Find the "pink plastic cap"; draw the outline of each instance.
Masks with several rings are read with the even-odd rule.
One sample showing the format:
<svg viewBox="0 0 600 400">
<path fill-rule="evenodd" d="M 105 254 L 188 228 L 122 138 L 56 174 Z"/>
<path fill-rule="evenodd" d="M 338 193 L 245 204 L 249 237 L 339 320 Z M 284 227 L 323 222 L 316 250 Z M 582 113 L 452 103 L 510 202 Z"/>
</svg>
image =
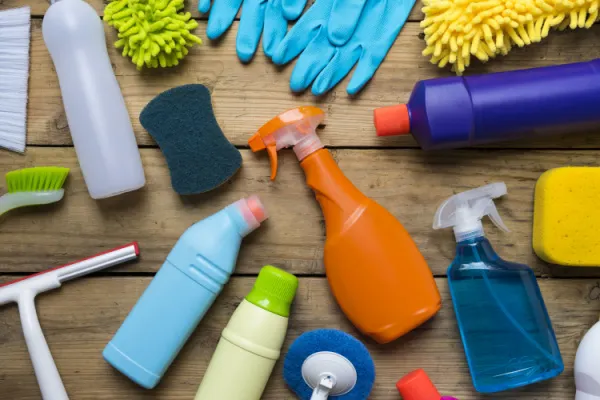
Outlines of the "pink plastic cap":
<svg viewBox="0 0 600 400">
<path fill-rule="evenodd" d="M 268 217 L 264 206 L 260 199 L 257 195 L 252 195 L 246 199 L 246 203 L 251 212 L 256 220 L 260 223 L 264 222 Z"/>
<path fill-rule="evenodd" d="M 410 121 L 408 109 L 406 104 L 401 104 L 399 105 L 391 106 L 379 108 L 374 110 L 374 123 L 376 130 L 377 136 L 387 136 L 404 135 L 410 133 Z"/>
<path fill-rule="evenodd" d="M 259 227 L 263 221 L 265 221 L 268 217 L 265 209 L 261 201 L 258 196 L 254 195 L 241 199 L 232 205 L 236 206 L 247 225 L 241 233 L 244 237 Z"/>
</svg>

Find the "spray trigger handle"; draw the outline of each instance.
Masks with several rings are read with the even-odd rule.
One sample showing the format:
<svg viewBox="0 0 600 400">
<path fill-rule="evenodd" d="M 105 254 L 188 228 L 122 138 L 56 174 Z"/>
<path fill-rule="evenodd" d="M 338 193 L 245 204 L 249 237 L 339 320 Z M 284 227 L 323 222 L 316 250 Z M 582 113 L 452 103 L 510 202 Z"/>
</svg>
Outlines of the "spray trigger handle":
<svg viewBox="0 0 600 400">
<path fill-rule="evenodd" d="M 267 145 L 262 137 L 261 137 L 259 131 L 250 138 L 248 142 L 253 152 L 255 152 L 266 149 L 270 160 L 271 170 L 271 174 L 270 179 L 275 180 L 277 173 L 278 163 L 278 159 L 276 143 L 274 142 Z"/>
<path fill-rule="evenodd" d="M 488 216 L 497 227 L 506 232 L 510 231 L 504 223 L 498 212 L 493 200 L 507 194 L 507 189 L 504 182 L 498 182 L 454 195 L 445 201 L 438 209 L 434 218 L 433 229 L 439 229 L 453 227 L 457 236 L 475 232 L 482 230 L 481 221 L 483 217 Z"/>
<path fill-rule="evenodd" d="M 277 174 L 278 162 L 277 151 L 283 148 L 292 147 L 300 161 L 313 152 L 323 147 L 316 133 L 317 126 L 323 121 L 325 114 L 321 109 L 311 106 L 305 106 L 289 110 L 275 117 L 264 125 L 249 139 L 248 144 L 253 152 L 267 150 L 271 164 L 271 180 L 274 180 Z"/>
<path fill-rule="evenodd" d="M 489 204 L 484 213 L 484 215 L 487 215 L 495 226 L 505 232 L 510 232 L 510 230 L 504 223 L 498 212 L 498 211 L 493 200 L 489 200 Z"/>
</svg>

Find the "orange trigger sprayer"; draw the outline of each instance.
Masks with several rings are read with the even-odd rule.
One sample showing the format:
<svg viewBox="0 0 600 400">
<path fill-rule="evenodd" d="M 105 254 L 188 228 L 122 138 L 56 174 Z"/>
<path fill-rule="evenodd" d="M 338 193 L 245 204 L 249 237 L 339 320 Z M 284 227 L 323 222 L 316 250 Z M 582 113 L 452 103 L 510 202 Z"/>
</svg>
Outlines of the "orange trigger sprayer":
<svg viewBox="0 0 600 400">
<path fill-rule="evenodd" d="M 384 208 L 360 192 L 346 177 L 339 168 L 329 151 L 325 149 L 316 133 L 316 127 L 324 120 L 324 112 L 319 108 L 308 106 L 287 111 L 265 124 L 248 142 L 253 152 L 267 149 L 271 162 L 271 179 L 275 179 L 277 171 L 277 150 L 292 146 L 306 175 L 307 183 L 313 190 L 324 214 L 326 225 L 326 240 L 324 252 L 324 262 L 328 280 L 335 298 L 345 314 L 359 330 L 380 343 L 387 343 L 405 334 L 431 318 L 441 308 L 441 299 L 432 274 L 413 240 L 398 220 Z"/>
</svg>

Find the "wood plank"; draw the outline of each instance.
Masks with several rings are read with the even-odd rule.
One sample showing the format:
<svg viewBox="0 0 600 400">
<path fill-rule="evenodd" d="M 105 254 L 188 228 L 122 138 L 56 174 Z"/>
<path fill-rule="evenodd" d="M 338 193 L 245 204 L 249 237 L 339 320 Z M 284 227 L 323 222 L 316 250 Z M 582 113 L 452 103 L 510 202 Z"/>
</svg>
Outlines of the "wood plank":
<svg viewBox="0 0 600 400">
<path fill-rule="evenodd" d="M 33 17 L 43 17 L 50 4 L 48 0 L 31 0 L 24 4 L 23 0 L 2 0 L 0 3 L 0 11 L 6 9 L 28 5 L 31 7 L 31 12 Z M 194 18 L 201 19 L 207 19 L 208 15 L 201 15 L 198 10 L 198 0 L 185 1 L 185 11 L 191 12 Z M 412 21 L 419 21 L 423 18 L 423 14 L 421 12 L 422 6 L 422 2 L 418 0 L 412 10 L 409 20 Z M 104 6 L 110 1 L 106 0 L 85 0 L 95 8 L 99 15 L 103 15 Z M 314 3 L 314 0 L 307 0 L 307 5 Z"/>
<path fill-rule="evenodd" d="M 72 397 L 79 400 L 160 399 L 190 399 L 196 391 L 219 337 L 233 310 L 250 289 L 255 278 L 233 278 L 156 389 L 151 391 L 141 389 L 114 370 L 102 360 L 101 352 L 150 281 L 144 277 L 104 278 L 89 277 L 68 284 L 57 290 L 39 297 L 37 305 L 41 323 L 66 387 Z M 393 384 L 401 377 L 415 368 L 425 368 L 442 393 L 466 400 L 485 399 L 473 391 L 445 279 L 437 279 L 445 306 L 434 319 L 407 336 L 389 345 L 381 346 L 366 342 L 376 364 L 377 378 L 371 400 L 399 399 Z M 507 392 L 493 397 L 498 400 L 519 398 L 525 400 L 549 399 L 562 400 L 573 397 L 574 389 L 572 367 L 577 346 L 584 333 L 597 321 L 600 310 L 600 282 L 589 280 L 541 280 L 540 285 L 558 339 L 566 369 L 561 376 L 517 392 Z M 0 326 L 0 392 L 6 399 L 39 400 L 39 393 L 22 335 L 16 307 L 7 306 L 2 309 L 2 322 Z M 292 340 L 304 332 L 319 328 L 335 328 L 360 336 L 341 314 L 329 293 L 325 280 L 321 278 L 301 278 L 299 290 L 292 313 L 284 354 Z M 276 367 L 263 399 L 296 399 L 284 386 L 281 361 Z"/>
<path fill-rule="evenodd" d="M 264 264 L 275 263 L 299 274 L 323 274 L 323 256 L 324 226 L 323 218 L 312 193 L 304 183 L 304 176 L 291 150 L 281 153 L 278 179 L 270 183 L 268 159 L 243 149 L 243 168 L 227 185 L 205 195 L 181 197 L 172 192 L 168 170 L 162 155 L 156 148 L 141 150 L 148 183 L 143 190 L 103 201 L 94 201 L 88 195 L 72 148 L 29 148 L 27 157 L 11 154 L 0 157 L 0 172 L 33 165 L 62 165 L 72 168 L 65 198 L 60 204 L 16 210 L 4 216 L 0 230 L 0 272 L 32 272 L 67 263 L 134 240 L 140 241 L 143 262 L 111 270 L 115 272 L 154 272 L 161 266 L 175 242 L 188 226 L 242 197 L 255 193 L 262 198 L 271 217 L 265 225 L 246 239 L 240 255 L 237 273 L 256 273 Z M 505 181 L 508 187 L 508 196 L 497 203 L 501 214 L 512 233 L 504 234 L 486 222 L 487 234 L 499 254 L 507 259 L 531 265 L 540 276 L 598 276 L 600 270 L 595 268 L 580 269 L 549 266 L 536 257 L 531 248 L 532 210 L 534 186 L 540 174 L 548 169 L 566 165 L 597 165 L 597 151 L 574 151 L 470 150 L 428 154 L 415 150 L 400 150 L 335 150 L 334 154 L 341 168 L 354 184 L 397 216 L 414 238 L 436 275 L 442 276 L 454 255 L 455 244 L 451 231 L 432 231 L 431 224 L 437 206 L 452 194 L 497 181 Z"/>
<path fill-rule="evenodd" d="M 415 81 L 441 76 L 450 76 L 451 72 L 433 67 L 421 53 L 424 43 L 416 38 L 421 34 L 417 23 L 408 23 L 373 80 L 363 92 L 355 98 L 351 98 L 344 92 L 348 79 L 326 96 L 316 99 L 309 93 L 295 95 L 290 92 L 288 83 L 292 67 L 275 68 L 261 52 L 250 65 L 243 65 L 238 61 L 235 51 L 235 28 L 217 45 L 211 44 L 193 49 L 185 62 L 177 69 L 139 72 L 110 45 L 110 55 L 129 110 L 140 145 L 154 145 L 153 141 L 141 126 L 138 119 L 139 113 L 150 100 L 163 91 L 182 84 L 201 83 L 211 88 L 216 116 L 227 137 L 236 145 L 245 146 L 250 135 L 264 123 L 283 110 L 305 104 L 317 105 L 327 110 L 326 129 L 320 130 L 323 143 L 330 146 L 375 147 L 413 147 L 417 145 L 411 136 L 392 138 L 377 138 L 372 123 L 372 112 L 374 108 L 407 101 Z M 31 69 L 28 129 L 28 143 L 36 145 L 71 145 L 71 140 L 55 71 L 41 35 L 41 22 L 37 19 L 33 24 L 31 59 Z M 565 33 L 553 33 L 545 43 L 514 51 L 506 57 L 471 69 L 471 73 L 490 72 L 551 65 L 592 59 L 600 56 L 600 49 L 596 44 L 600 39 L 600 25 L 591 29 Z M 567 135 L 557 138 L 502 144 L 497 147 L 549 148 L 582 147 L 600 148 L 600 135 L 592 133 L 587 135 Z M 115 34 L 111 28 L 107 28 L 109 42 L 114 42 Z M 206 24 L 202 22 L 200 32 L 204 31 Z"/>
</svg>

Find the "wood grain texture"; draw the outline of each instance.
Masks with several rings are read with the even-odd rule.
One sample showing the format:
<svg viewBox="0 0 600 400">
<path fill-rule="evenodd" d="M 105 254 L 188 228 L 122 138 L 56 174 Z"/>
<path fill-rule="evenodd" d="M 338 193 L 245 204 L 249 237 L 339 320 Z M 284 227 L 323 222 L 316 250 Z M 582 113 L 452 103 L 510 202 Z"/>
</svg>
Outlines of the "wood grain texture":
<svg viewBox="0 0 600 400">
<path fill-rule="evenodd" d="M 148 183 L 143 190 L 103 201 L 94 201 L 89 197 L 72 148 L 30 148 L 26 157 L 9 154 L 0 157 L 0 174 L 21 167 L 37 165 L 62 165 L 72 168 L 65 198 L 60 204 L 16 210 L 2 217 L 0 232 L 0 272 L 31 272 L 66 263 L 135 240 L 140 242 L 143 262 L 133 267 L 115 268 L 114 272 L 154 272 L 159 268 L 176 241 L 187 227 L 242 197 L 255 193 L 263 199 L 271 218 L 261 228 L 246 239 L 239 258 L 237 273 L 257 273 L 261 266 L 268 263 L 280 264 L 296 274 L 323 274 L 324 221 L 314 195 L 304 182 L 304 175 L 292 151 L 282 152 L 277 181 L 269 181 L 269 164 L 266 155 L 258 156 L 242 149 L 243 168 L 228 184 L 206 195 L 180 197 L 171 189 L 169 172 L 161 152 L 156 149 L 141 149 Z M 504 234 L 486 222 L 487 234 L 499 254 L 508 260 L 522 262 L 532 266 L 539 276 L 598 276 L 600 270 L 555 267 L 545 264 L 534 255 L 531 246 L 532 213 L 534 186 L 541 173 L 552 168 L 567 165 L 597 165 L 597 153 L 592 151 L 469 150 L 427 154 L 417 150 L 333 150 L 334 155 L 341 168 L 356 186 L 387 208 L 402 222 L 413 237 L 437 276 L 443 276 L 454 254 L 455 244 L 451 230 L 433 231 L 431 227 L 436 207 L 452 194 L 497 181 L 505 181 L 509 195 L 497 202 L 501 214 L 512 233 Z"/>
<path fill-rule="evenodd" d="M 172 87 L 192 83 L 202 83 L 211 89 L 214 108 L 219 124 L 230 141 L 239 146 L 246 146 L 249 136 L 267 121 L 284 110 L 305 104 L 312 104 L 325 108 L 327 115 L 326 128 L 319 131 L 323 141 L 328 146 L 351 147 L 415 147 L 416 143 L 411 136 L 391 138 L 378 138 L 375 134 L 372 113 L 375 108 L 407 101 L 414 84 L 419 80 L 443 76 L 451 76 L 451 72 L 434 67 L 421 54 L 424 43 L 419 37 L 420 29 L 417 23 L 408 23 L 404 29 L 375 77 L 363 92 L 353 99 L 344 92 L 348 78 L 326 96 L 317 99 L 309 93 L 297 95 L 290 92 L 289 83 L 292 67 L 277 68 L 260 51 L 251 64 L 243 65 L 238 61 L 235 50 L 235 35 L 237 26 L 219 43 L 194 48 L 179 68 L 140 72 L 115 49 L 109 46 L 111 60 L 129 110 L 139 145 L 154 145 L 153 141 L 140 124 L 138 118 L 143 107 L 158 94 Z M 55 71 L 41 35 L 41 20 L 34 20 L 32 36 L 30 92 L 28 111 L 28 144 L 33 145 L 72 145 Z M 600 25 L 588 30 L 560 33 L 553 33 L 546 42 L 523 49 L 514 50 L 506 57 L 471 69 L 470 73 L 490 72 L 551 65 L 592 59 L 600 56 Z M 552 148 L 579 147 L 600 148 L 600 136 L 597 131 L 586 134 L 572 134 L 557 138 L 500 144 L 495 147 Z M 112 28 L 106 27 L 108 42 L 114 42 L 115 34 Z M 201 22 L 200 32 L 204 32 L 206 24 Z"/>
<path fill-rule="evenodd" d="M 104 276 L 87 277 L 67 284 L 59 290 L 39 296 L 37 304 L 43 329 L 69 392 L 74 400 L 192 399 L 225 324 L 254 281 L 261 266 L 270 263 L 302 276 L 285 348 L 302 332 L 323 327 L 338 328 L 360 337 L 340 311 L 329 293 L 322 262 L 325 230 L 322 214 L 291 151 L 281 153 L 278 180 L 270 183 L 268 157 L 242 149 L 243 168 L 228 184 L 208 194 L 182 198 L 173 192 L 164 156 L 137 120 L 141 110 L 156 94 L 181 84 L 202 83 L 211 89 L 215 114 L 226 136 L 238 147 L 245 147 L 250 134 L 277 113 L 300 104 L 314 104 L 325 109 L 328 117 L 319 132 L 344 172 L 360 189 L 390 210 L 407 228 L 423 252 L 436 278 L 445 304 L 438 317 L 387 347 L 366 343 L 375 360 L 378 376 L 372 400 L 399 400 L 394 382 L 415 368 L 425 368 L 442 393 L 466 400 L 564 400 L 574 398 L 573 363 L 578 343 L 600 314 L 600 269 L 563 268 L 544 264 L 531 250 L 533 194 L 536 180 L 547 169 L 568 165 L 598 165 L 599 132 L 496 145 L 492 148 L 424 154 L 411 137 L 378 139 L 371 122 L 374 108 L 407 101 L 415 81 L 452 74 L 433 66 L 420 54 L 424 46 L 418 22 L 422 17 L 419 0 L 388 57 L 363 93 L 352 99 L 344 92 L 348 79 L 323 98 L 315 98 L 309 93 L 291 94 L 288 83 L 293 66 L 276 68 L 261 52 L 246 66 L 238 61 L 235 50 L 238 21 L 222 40 L 194 48 L 180 68 L 140 72 L 110 44 L 116 39 L 113 29 L 105 26 L 111 61 L 125 98 L 141 151 L 147 179 L 145 189 L 101 202 L 90 199 L 75 156 L 54 67 L 41 37 L 41 19 L 49 5 L 46 0 L 29 0 L 33 13 L 28 121 L 28 149 L 25 156 L 1 152 L 0 174 L 26 166 L 63 165 L 72 168 L 65 198 L 60 204 L 16 210 L 0 218 L 0 283 L 79 259 L 136 239 L 141 244 L 141 261 L 104 271 Z M 505 181 L 510 192 L 497 205 L 512 234 L 503 234 L 486 222 L 486 233 L 501 257 L 531 265 L 536 273 L 559 341 L 566 368 L 561 377 L 523 389 L 494 396 L 479 396 L 473 391 L 444 276 L 455 251 L 451 231 L 435 232 L 430 227 L 436 207 L 452 194 L 496 181 Z M 235 275 L 157 389 L 149 392 L 136 386 L 101 360 L 104 348 L 186 227 L 240 198 L 255 193 L 265 202 L 271 219 L 244 241 Z M 502 71 L 588 60 L 600 57 L 600 26 L 587 30 L 551 34 L 546 42 L 512 51 L 509 56 L 469 69 L 469 74 Z M 32 400 L 40 398 L 15 305 L 0 308 L 0 399 Z M 279 362 L 263 400 L 291 400 L 296 398 L 284 386 Z M 185 5 L 201 23 L 197 34 L 205 39 L 206 17 L 198 15 L 196 0 Z M 0 10 L 25 5 L 23 0 L 0 0 Z M 100 15 L 104 0 L 89 0 Z"/>
<path fill-rule="evenodd" d="M 178 357 L 157 389 L 149 392 L 136 386 L 102 360 L 101 352 L 150 281 L 144 277 L 111 278 L 89 277 L 68 283 L 58 290 L 40 296 L 37 303 L 41 324 L 67 389 L 76 400 L 191 399 L 196 391 L 222 330 L 239 302 L 250 290 L 254 278 L 233 278 Z M 466 400 L 489 399 L 475 393 L 472 387 L 453 313 L 445 279 L 437 279 L 445 305 L 434 319 L 407 336 L 385 347 L 366 342 L 376 364 L 377 379 L 371 398 L 379 400 L 399 400 L 394 385 L 397 379 L 416 368 L 425 368 L 442 393 Z M 541 280 L 540 285 L 558 339 L 566 369 L 560 377 L 524 389 L 492 396 L 498 400 L 518 399 L 523 400 L 566 400 L 574 397 L 573 363 L 577 345 L 584 333 L 597 321 L 600 310 L 600 282 L 592 280 Z M 22 335 L 16 306 L 6 306 L 1 309 L 0 338 L 0 391 L 3 399 L 20 400 L 38 400 L 39 393 Z M 330 295 L 325 279 L 320 278 L 301 278 L 284 352 L 292 341 L 303 332 L 319 328 L 337 328 L 361 337 L 344 318 Z M 262 400 L 296 399 L 285 387 L 281 373 L 281 361 L 277 366 Z"/>
</svg>

